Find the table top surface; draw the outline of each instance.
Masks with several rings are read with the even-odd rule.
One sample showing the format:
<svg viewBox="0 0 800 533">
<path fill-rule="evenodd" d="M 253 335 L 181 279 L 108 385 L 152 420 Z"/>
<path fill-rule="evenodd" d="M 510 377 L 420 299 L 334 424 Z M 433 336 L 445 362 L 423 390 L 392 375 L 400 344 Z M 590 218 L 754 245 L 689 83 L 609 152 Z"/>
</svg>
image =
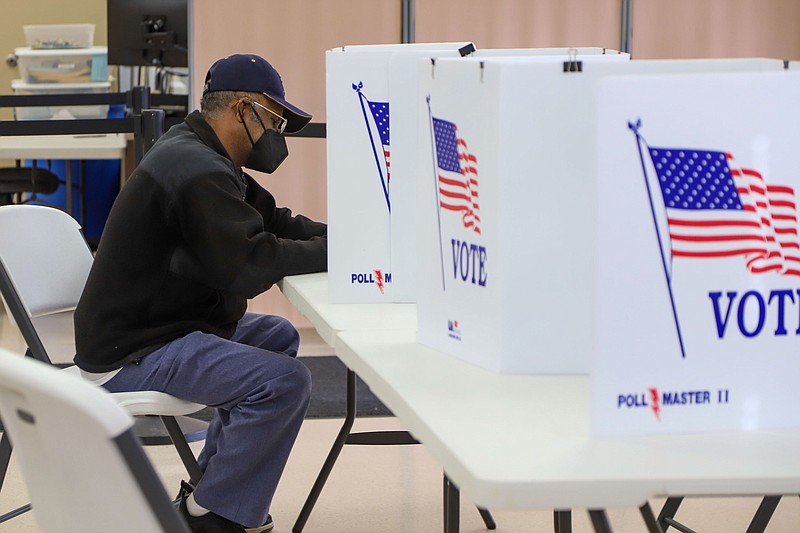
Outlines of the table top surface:
<svg viewBox="0 0 800 533">
<path fill-rule="evenodd" d="M 328 273 L 318 273 L 286 277 L 279 284 L 280 289 L 290 302 L 309 320 L 326 343 L 335 348 L 338 332 L 356 329 L 378 330 L 389 329 L 416 329 L 417 321 L 416 304 L 367 303 L 363 304 L 330 304 L 328 296 Z"/>
<path fill-rule="evenodd" d="M 590 435 L 590 382 L 588 376 L 504 375 L 489 371 L 416 343 L 415 331 L 407 330 L 354 330 L 342 332 L 335 352 L 369 387 L 440 462 L 448 476 L 476 505 L 492 509 L 639 506 L 649 497 L 671 495 L 800 494 L 800 430 L 782 430 L 627 437 L 594 437 Z"/>
<path fill-rule="evenodd" d="M 595 437 L 590 434 L 590 383 L 588 375 L 500 375 L 416 343 L 416 306 L 412 304 L 327 304 L 327 273 L 286 278 L 280 285 L 285 295 L 310 321 L 348 367 L 358 374 L 416 438 L 424 444 L 459 488 L 478 506 L 500 509 L 637 506 L 654 496 L 800 494 L 800 430 L 780 430 L 629 437 Z"/>
<path fill-rule="evenodd" d="M 42 135 L 20 136 L 0 136 L 0 158 L 7 159 L 123 159 L 127 144 L 127 138 L 125 134 L 98 134 L 96 135 Z"/>
</svg>

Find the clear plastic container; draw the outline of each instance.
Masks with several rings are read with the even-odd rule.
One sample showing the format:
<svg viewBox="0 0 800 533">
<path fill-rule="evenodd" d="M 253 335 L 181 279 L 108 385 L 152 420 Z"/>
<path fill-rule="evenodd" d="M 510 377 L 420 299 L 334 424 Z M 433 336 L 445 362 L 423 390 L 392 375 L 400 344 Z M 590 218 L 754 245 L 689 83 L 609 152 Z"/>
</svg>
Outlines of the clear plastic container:
<svg viewBox="0 0 800 533">
<path fill-rule="evenodd" d="M 88 118 L 106 118 L 110 105 L 91 105 L 71 106 L 53 105 L 51 106 L 21 107 L 14 107 L 15 119 L 20 120 L 34 120 Z M 91 93 L 105 93 L 110 91 L 111 82 L 72 84 L 34 84 L 26 83 L 21 80 L 12 80 L 12 88 L 15 95 L 33 95 Z"/>
<path fill-rule="evenodd" d="M 29 47 L 15 48 L 21 80 L 26 83 L 79 83 L 102 82 L 108 81 L 108 66 L 107 47 L 96 47 L 80 49 L 33 49 Z"/>
<path fill-rule="evenodd" d="M 37 49 L 60 49 L 85 48 L 92 47 L 95 30 L 95 24 L 48 24 L 46 25 L 24 25 L 23 30 L 25 35 L 27 46 Z"/>
</svg>

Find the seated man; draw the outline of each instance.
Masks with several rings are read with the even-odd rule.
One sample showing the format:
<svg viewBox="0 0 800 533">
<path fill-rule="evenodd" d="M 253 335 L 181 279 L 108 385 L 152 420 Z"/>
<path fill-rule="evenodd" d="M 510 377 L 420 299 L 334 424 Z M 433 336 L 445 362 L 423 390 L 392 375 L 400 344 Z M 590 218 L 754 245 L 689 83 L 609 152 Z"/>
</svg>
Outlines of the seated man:
<svg viewBox="0 0 800 533">
<path fill-rule="evenodd" d="M 269 506 L 308 406 L 311 385 L 309 371 L 295 358 L 300 340 L 296 329 L 284 318 L 246 313 L 247 300 L 263 292 L 285 276 L 327 270 L 327 226 L 278 207 L 274 198 L 241 168 L 272 173 L 288 154 L 283 133 L 298 132 L 312 117 L 286 101 L 281 76 L 266 60 L 254 55 L 235 55 L 215 61 L 207 75 L 200 108 L 160 138 L 135 169 L 111 210 L 88 281 L 75 313 L 76 363 L 87 377 L 111 391 L 154 390 L 216 408 L 199 461 L 203 476 L 197 486 L 186 489 L 179 508 L 194 532 L 242 532 L 246 528 L 272 529 Z"/>
</svg>

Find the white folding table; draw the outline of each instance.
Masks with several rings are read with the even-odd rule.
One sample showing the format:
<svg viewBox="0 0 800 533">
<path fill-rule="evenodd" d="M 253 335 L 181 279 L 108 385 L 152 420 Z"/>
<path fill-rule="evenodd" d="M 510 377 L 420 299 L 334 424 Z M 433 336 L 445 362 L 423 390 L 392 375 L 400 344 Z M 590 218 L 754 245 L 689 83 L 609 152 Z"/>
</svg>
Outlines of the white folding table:
<svg viewBox="0 0 800 533">
<path fill-rule="evenodd" d="M 567 509 L 578 507 L 601 510 L 610 507 L 646 505 L 649 497 L 669 496 L 796 494 L 800 491 L 800 430 L 784 430 L 598 438 L 590 435 L 590 385 L 588 376 L 520 376 L 497 374 L 418 344 L 414 331 L 342 331 L 336 353 L 359 376 L 439 462 L 452 482 L 480 507 L 500 509 Z"/>
<path fill-rule="evenodd" d="M 416 343 L 416 322 L 409 304 L 327 304 L 327 274 L 287 277 L 280 286 L 287 296 L 331 344 L 353 378 L 356 373 L 440 463 L 453 486 L 445 488 L 446 531 L 457 531 L 457 491 L 462 491 L 480 508 L 513 509 L 555 509 L 588 508 L 596 531 L 611 531 L 603 510 L 609 507 L 638 506 L 651 532 L 661 531 L 647 500 L 652 496 L 771 495 L 800 494 L 800 429 L 604 438 L 590 436 L 590 384 L 588 376 L 500 375 Z M 332 452 L 324 469 L 331 469 L 338 453 Z M 300 518 L 293 531 L 303 530 Z"/>
</svg>

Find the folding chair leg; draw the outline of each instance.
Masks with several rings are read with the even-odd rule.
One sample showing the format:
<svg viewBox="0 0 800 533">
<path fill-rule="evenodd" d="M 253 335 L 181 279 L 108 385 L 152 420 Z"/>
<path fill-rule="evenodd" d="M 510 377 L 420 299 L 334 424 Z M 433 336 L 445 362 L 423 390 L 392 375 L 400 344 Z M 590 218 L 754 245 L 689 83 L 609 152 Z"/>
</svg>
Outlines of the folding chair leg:
<svg viewBox="0 0 800 533">
<path fill-rule="evenodd" d="M 0 440 L 0 489 L 1 491 L 9 465 L 12 450 L 12 446 L 5 429 Z"/>
<path fill-rule="evenodd" d="M 12 444 L 5 431 L 4 430 L 2 436 L 0 439 L 0 489 L 1 491 L 5 479 L 10 461 L 12 450 Z M 31 506 L 29 503 L 0 516 L 0 523 L 4 522 L 31 510 Z"/>
<path fill-rule="evenodd" d="M 161 419 L 186 469 L 192 484 L 196 485 L 202 476 L 202 472 L 181 428 L 176 419 L 170 416 L 162 416 Z"/>
</svg>

